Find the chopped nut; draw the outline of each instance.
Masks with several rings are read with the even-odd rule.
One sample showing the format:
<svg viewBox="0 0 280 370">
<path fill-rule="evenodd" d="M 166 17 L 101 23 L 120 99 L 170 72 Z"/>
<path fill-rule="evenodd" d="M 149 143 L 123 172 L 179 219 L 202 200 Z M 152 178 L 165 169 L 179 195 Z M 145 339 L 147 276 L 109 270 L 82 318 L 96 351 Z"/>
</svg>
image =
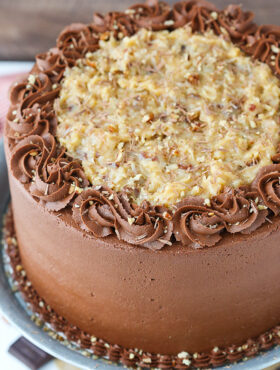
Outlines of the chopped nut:
<svg viewBox="0 0 280 370">
<path fill-rule="evenodd" d="M 183 359 L 182 362 L 184 365 L 189 366 L 191 365 L 191 360 L 187 359 Z"/>
<path fill-rule="evenodd" d="M 212 205 L 211 204 L 210 199 L 206 198 L 204 201 L 204 204 L 208 206 Z"/>
<path fill-rule="evenodd" d="M 163 216 L 166 220 L 171 220 L 172 218 L 172 216 L 167 212 L 165 212 L 164 211 Z"/>
<path fill-rule="evenodd" d="M 258 207 L 257 205 L 258 210 L 267 210 L 265 209 L 269 208 L 264 205 L 259 204 Z"/>
<path fill-rule="evenodd" d="M 133 217 L 128 217 L 128 222 L 131 226 L 135 221 L 135 218 Z"/>
<path fill-rule="evenodd" d="M 187 79 L 190 83 L 195 85 L 197 84 L 199 80 L 199 75 L 197 74 L 193 74 L 195 75 L 190 75 Z"/>
<path fill-rule="evenodd" d="M 108 40 L 110 37 L 110 33 L 108 32 L 104 32 L 106 33 L 102 33 L 100 36 L 100 39 L 103 41 Z"/>
<path fill-rule="evenodd" d="M 165 26 L 170 26 L 174 25 L 174 20 L 166 20 L 164 23 Z"/>
<path fill-rule="evenodd" d="M 189 353 L 184 351 L 182 352 L 181 352 L 176 356 L 180 359 L 181 359 L 189 357 Z"/>
<path fill-rule="evenodd" d="M 143 363 L 147 363 L 148 364 L 152 363 L 152 362 L 151 358 L 143 358 L 142 361 Z"/>
<path fill-rule="evenodd" d="M 274 45 L 271 45 L 271 49 L 273 53 L 278 54 L 280 51 L 280 49 Z"/>
<path fill-rule="evenodd" d="M 37 156 L 38 154 L 38 152 L 34 151 L 33 151 L 29 153 L 31 157 L 32 156 Z"/>
<path fill-rule="evenodd" d="M 155 116 L 151 113 L 150 113 L 148 114 L 147 114 L 144 116 L 142 121 L 145 123 L 151 121 L 154 117 Z"/>
<path fill-rule="evenodd" d="M 31 74 L 28 76 L 28 81 L 30 85 L 34 85 L 34 84 L 36 81 L 36 76 Z"/>
<path fill-rule="evenodd" d="M 213 12 L 210 14 L 213 19 L 216 20 L 218 19 L 218 15 L 217 12 Z"/>
<path fill-rule="evenodd" d="M 133 9 L 126 9 L 125 12 L 127 14 L 131 14 L 129 15 L 134 14 L 135 14 L 135 10 Z"/>
</svg>

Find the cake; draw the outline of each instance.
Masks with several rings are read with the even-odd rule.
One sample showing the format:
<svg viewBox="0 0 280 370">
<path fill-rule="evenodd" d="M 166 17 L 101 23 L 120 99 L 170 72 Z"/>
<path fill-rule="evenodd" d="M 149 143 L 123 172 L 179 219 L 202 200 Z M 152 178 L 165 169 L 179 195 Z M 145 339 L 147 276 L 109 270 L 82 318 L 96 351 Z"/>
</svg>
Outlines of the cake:
<svg viewBox="0 0 280 370">
<path fill-rule="evenodd" d="M 280 342 L 280 251 L 279 247 L 280 175 L 279 132 L 280 74 L 280 28 L 276 26 L 259 26 L 254 23 L 252 13 L 234 5 L 219 11 L 213 4 L 199 0 L 178 2 L 172 7 L 165 3 L 152 0 L 133 6 L 124 12 L 111 12 L 106 15 L 95 14 L 90 25 L 73 24 L 61 31 L 55 47 L 37 57 L 31 72 L 11 87 L 11 104 L 5 128 L 5 146 L 12 202 L 12 214 L 7 223 L 7 241 L 13 266 L 22 291 L 35 310 L 66 335 L 97 355 L 132 367 L 180 368 L 217 366 L 249 357 Z"/>
</svg>

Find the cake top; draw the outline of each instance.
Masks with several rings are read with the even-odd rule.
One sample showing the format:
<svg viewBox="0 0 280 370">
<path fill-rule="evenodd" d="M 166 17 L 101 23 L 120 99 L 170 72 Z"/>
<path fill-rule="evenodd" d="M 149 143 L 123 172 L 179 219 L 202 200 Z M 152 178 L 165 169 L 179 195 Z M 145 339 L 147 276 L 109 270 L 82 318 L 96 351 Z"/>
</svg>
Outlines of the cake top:
<svg viewBox="0 0 280 370">
<path fill-rule="evenodd" d="M 75 67 L 66 69 L 59 98 L 55 104 L 58 121 L 57 137 L 70 155 L 81 160 L 87 177 L 93 185 L 106 185 L 117 191 L 125 190 L 139 206 L 145 200 L 154 205 L 172 206 L 188 196 L 201 196 L 208 204 L 210 198 L 219 194 L 227 187 L 238 187 L 252 182 L 261 167 L 272 164 L 271 157 L 276 153 L 279 140 L 279 114 L 280 82 L 265 63 L 254 61 L 231 42 L 210 32 L 202 34 L 193 33 L 189 25 L 174 31 L 150 31 L 143 28 L 133 36 L 117 40 L 111 35 L 109 40 L 99 42 L 100 49 L 87 55 Z"/>
<path fill-rule="evenodd" d="M 11 92 L 11 106 L 7 119 L 6 132 L 11 150 L 11 166 L 14 176 L 26 186 L 31 195 L 49 210 L 62 214 L 71 211 L 78 228 L 97 237 L 105 237 L 115 233 L 119 239 L 155 250 L 177 242 L 194 247 L 212 246 L 220 241 L 224 233 L 251 233 L 280 211 L 280 156 L 277 150 L 279 139 L 279 95 L 280 55 L 279 47 L 280 31 L 276 26 L 258 26 L 253 23 L 253 14 L 235 5 L 221 11 L 205 1 L 182 1 L 170 7 L 165 3 L 150 0 L 143 4 L 139 4 L 122 13 L 95 14 L 90 25 L 76 24 L 67 27 L 59 36 L 56 47 L 36 57 L 36 63 L 28 78 L 14 86 Z"/>
</svg>

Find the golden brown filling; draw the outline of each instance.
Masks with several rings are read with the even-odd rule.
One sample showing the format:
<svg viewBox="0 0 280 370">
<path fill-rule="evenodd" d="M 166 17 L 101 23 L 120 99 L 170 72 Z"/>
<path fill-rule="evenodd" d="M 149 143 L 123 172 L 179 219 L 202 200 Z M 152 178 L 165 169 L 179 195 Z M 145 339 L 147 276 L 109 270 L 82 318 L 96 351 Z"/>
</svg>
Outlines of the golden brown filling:
<svg viewBox="0 0 280 370">
<path fill-rule="evenodd" d="M 99 51 L 89 54 L 74 67 L 66 70 L 59 98 L 55 105 L 59 122 L 57 134 L 60 143 L 65 146 L 70 155 L 81 160 L 84 170 L 93 185 L 107 185 L 116 190 L 135 189 L 134 196 L 137 203 L 147 200 L 154 204 L 170 205 L 189 195 L 202 196 L 208 201 L 210 197 L 218 194 L 227 186 L 237 187 L 251 182 L 260 168 L 271 163 L 271 156 L 275 154 L 279 136 L 279 108 L 280 84 L 267 65 L 249 58 L 230 42 L 211 33 L 193 35 L 189 28 L 182 28 L 172 31 L 153 32 L 143 29 L 134 36 L 117 41 L 112 37 L 107 41 L 101 41 Z"/>
</svg>

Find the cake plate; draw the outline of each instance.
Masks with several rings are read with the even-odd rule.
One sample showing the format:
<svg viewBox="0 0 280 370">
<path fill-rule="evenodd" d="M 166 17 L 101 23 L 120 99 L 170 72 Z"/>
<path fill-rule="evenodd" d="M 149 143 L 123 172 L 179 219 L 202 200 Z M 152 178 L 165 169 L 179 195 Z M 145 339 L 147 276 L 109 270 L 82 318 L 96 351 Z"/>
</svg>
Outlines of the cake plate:
<svg viewBox="0 0 280 370">
<path fill-rule="evenodd" d="M 107 362 L 106 360 L 89 358 L 83 355 L 80 350 L 75 349 L 71 349 L 67 346 L 52 338 L 42 327 L 38 327 L 31 319 L 31 314 L 27 306 L 18 293 L 13 292 L 12 288 L 4 268 L 3 254 L 2 251 L 3 246 L 0 245 L 0 311 L 7 320 L 18 329 L 20 333 L 33 343 L 49 354 L 66 362 L 83 369 L 88 369 L 111 370 L 122 367 Z M 236 370 L 240 369 L 253 370 L 261 370 L 280 362 L 280 347 L 277 346 L 272 349 L 267 351 L 252 359 L 238 363 L 218 368 L 221 369 L 227 369 Z M 4 155 L 3 140 L 0 138 L 0 244 L 2 239 L 2 226 L 3 217 L 8 205 L 10 196 L 9 191 L 7 172 Z"/>
</svg>

